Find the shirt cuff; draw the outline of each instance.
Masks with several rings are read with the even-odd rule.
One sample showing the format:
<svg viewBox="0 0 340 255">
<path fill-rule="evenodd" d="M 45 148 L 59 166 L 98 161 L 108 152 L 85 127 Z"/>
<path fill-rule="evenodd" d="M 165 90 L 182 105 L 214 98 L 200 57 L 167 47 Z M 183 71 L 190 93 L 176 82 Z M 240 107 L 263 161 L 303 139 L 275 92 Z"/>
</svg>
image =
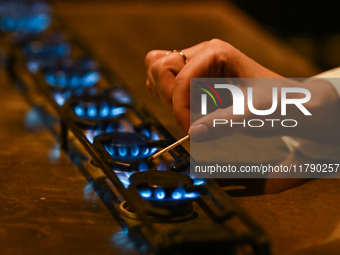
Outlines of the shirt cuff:
<svg viewBox="0 0 340 255">
<path fill-rule="evenodd" d="M 331 83 L 337 92 L 340 98 L 340 67 L 338 67 L 324 72 L 316 75 L 310 78 L 320 78 L 326 80 Z"/>
<path fill-rule="evenodd" d="M 291 153 L 298 151 L 306 157 L 313 160 L 323 160 L 340 161 L 340 145 L 334 145 L 311 141 L 303 138 L 287 136 L 283 136 L 282 139 Z M 312 78 L 322 79 L 326 80 L 332 84 L 340 98 L 340 67 L 321 73 L 316 75 L 306 80 L 309 81 L 314 79 Z"/>
</svg>

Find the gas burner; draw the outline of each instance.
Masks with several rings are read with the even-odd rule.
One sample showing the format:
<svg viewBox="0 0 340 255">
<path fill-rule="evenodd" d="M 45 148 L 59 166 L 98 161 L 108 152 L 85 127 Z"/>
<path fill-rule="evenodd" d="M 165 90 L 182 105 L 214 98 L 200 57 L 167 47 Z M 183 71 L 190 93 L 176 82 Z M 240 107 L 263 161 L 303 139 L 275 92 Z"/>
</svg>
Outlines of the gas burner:
<svg viewBox="0 0 340 255">
<path fill-rule="evenodd" d="M 7 33 L 36 34 L 44 31 L 50 26 L 51 22 L 50 12 L 50 8 L 48 4 L 42 1 L 32 1 L 7 0 L 0 2 L 0 31 Z"/>
<path fill-rule="evenodd" d="M 71 47 L 70 43 L 65 41 L 65 36 L 60 33 L 53 33 L 46 35 L 33 38 L 26 43 L 23 47 L 23 52 L 28 59 L 37 59 L 53 57 L 65 57 L 69 55 L 71 51 Z"/>
<path fill-rule="evenodd" d="M 77 104 L 71 104 L 71 108 L 75 114 L 79 119 L 85 120 L 100 121 L 102 120 L 113 119 L 123 114 L 127 111 L 127 108 L 123 106 L 119 106 L 115 105 L 112 101 L 103 101 L 99 102 L 99 100 L 87 101 L 83 100 L 85 101 L 78 102 Z"/>
<path fill-rule="evenodd" d="M 115 88 L 115 89 L 111 91 L 111 93 L 109 92 L 115 100 L 121 104 L 130 104 L 134 103 L 134 101 L 132 97 L 129 92 L 125 89 L 121 88 Z"/>
<path fill-rule="evenodd" d="M 161 139 L 157 132 L 151 130 L 147 123 L 139 126 L 134 126 L 134 132 L 116 132 L 104 134 L 95 137 L 93 144 L 96 148 L 114 168 L 117 167 L 122 171 L 128 172 L 139 171 L 145 168 L 152 169 L 155 165 L 151 164 L 152 162 L 148 161 L 148 158 L 157 151 L 157 148 L 163 148 L 169 145 L 169 142 Z M 165 169 L 171 168 L 171 170 L 178 172 L 182 172 L 188 169 L 189 161 L 185 158 L 180 156 L 172 151 L 171 154 L 175 160 L 175 165 L 165 167 Z M 164 170 L 161 166 L 164 158 L 160 158 L 156 170 Z"/>
<path fill-rule="evenodd" d="M 121 159 L 113 164 L 113 169 L 117 174 L 122 173 L 128 173 L 125 175 L 129 178 L 130 175 L 135 172 L 147 171 L 154 168 L 155 164 L 154 163 L 147 160 L 147 158 L 143 158 L 139 159 L 138 158 L 136 159 Z M 128 180 L 123 183 L 128 185 L 130 184 Z"/>
<path fill-rule="evenodd" d="M 55 89 L 69 89 L 82 88 L 96 84 L 99 80 L 101 75 L 98 71 L 98 67 L 97 63 L 87 58 L 76 59 L 68 58 L 62 58 L 57 60 L 54 62 L 45 62 L 42 70 L 44 74 L 45 79 L 48 84 Z"/>
<path fill-rule="evenodd" d="M 57 66 L 58 61 L 60 58 L 60 56 L 51 55 L 53 56 L 49 56 L 41 58 L 34 58 L 27 59 L 26 64 L 26 66 L 30 73 L 34 74 L 43 69 L 48 67 L 52 67 Z"/>
<path fill-rule="evenodd" d="M 95 147 L 106 159 L 112 167 L 115 172 L 133 172 L 144 171 L 154 169 L 155 165 L 154 162 L 148 161 L 148 157 L 154 153 L 159 145 L 157 141 L 150 140 L 149 138 L 142 134 L 133 132 L 129 133 L 123 132 L 113 132 L 111 133 L 103 134 L 96 137 L 95 138 L 93 143 Z"/>
<path fill-rule="evenodd" d="M 183 221 L 191 219 L 194 215 L 195 214 L 193 210 L 190 210 L 190 212 L 186 214 L 181 215 L 183 214 L 175 215 L 177 214 L 172 215 L 172 214 L 168 217 L 160 217 L 156 215 L 148 215 L 147 218 L 152 221 L 155 222 L 176 222 Z M 119 205 L 119 209 L 122 214 L 123 215 L 131 219 L 138 220 L 139 220 L 139 218 L 137 214 L 130 209 L 126 201 L 124 201 Z"/>
<path fill-rule="evenodd" d="M 64 34 L 58 33 L 49 33 L 51 34 L 36 36 L 32 36 L 26 40 L 22 47 L 23 52 L 27 59 L 26 64 L 28 70 L 33 74 L 37 73 L 40 70 L 45 69 L 54 68 L 58 66 L 58 59 L 69 56 L 71 52 L 71 47 L 70 43 L 66 42 Z"/>
<path fill-rule="evenodd" d="M 139 133 L 148 138 L 158 140 L 159 136 L 155 135 L 151 130 L 149 122 L 145 121 L 141 115 L 134 109 L 133 105 L 127 104 L 121 104 L 114 99 L 114 93 L 117 92 L 125 93 L 124 89 L 100 90 L 96 90 L 95 87 L 83 91 L 79 89 L 69 92 L 59 93 L 55 93 L 54 96 L 59 105 L 61 105 L 65 108 L 70 109 L 74 119 L 79 127 L 83 129 L 88 140 L 92 143 L 95 137 L 104 133 L 109 133 L 113 132 L 122 134 L 123 133 Z M 146 158 L 149 154 L 149 148 L 131 148 L 131 152 L 127 151 L 126 154 L 134 157 L 131 158 L 140 158 L 144 152 Z M 123 147 L 119 153 L 117 150 L 117 155 L 121 155 L 126 159 Z M 65 97 L 70 97 L 65 103 Z M 129 94 L 126 94 L 126 99 L 128 98 Z M 138 145 L 140 139 L 136 141 Z M 144 149 L 140 153 L 139 149 Z M 91 95 L 95 93 L 98 95 Z"/>
<path fill-rule="evenodd" d="M 188 176 L 184 174 L 179 173 L 170 171 L 148 171 L 146 172 L 141 172 L 132 174 L 129 179 L 131 184 L 134 184 L 139 190 L 141 196 L 151 201 L 160 201 L 169 202 L 181 200 L 191 199 L 195 197 L 195 194 L 186 192 L 185 187 L 193 184 L 193 180 Z"/>
<path fill-rule="evenodd" d="M 77 123 L 82 129 L 87 130 L 89 135 L 96 133 L 97 135 L 103 132 L 111 132 L 115 131 L 130 132 L 134 132 L 134 125 L 137 123 L 142 123 L 142 118 L 134 110 L 131 105 L 124 105 L 117 102 L 113 99 L 106 96 L 98 96 L 85 95 L 81 96 L 72 96 L 62 107 L 70 109 L 73 116 Z M 64 98 L 59 93 L 59 98 L 56 93 L 54 96 L 57 100 L 58 104 L 63 104 Z M 80 91 L 74 91 L 74 95 Z M 63 94 L 69 96 L 71 94 Z"/>
<path fill-rule="evenodd" d="M 191 215 L 193 210 L 192 203 L 193 199 L 198 197 L 198 194 L 193 192 L 187 192 L 188 189 L 193 186 L 193 181 L 188 175 L 170 171 L 146 171 L 132 174 L 129 179 L 130 183 L 130 187 L 132 186 L 136 188 L 141 196 L 148 201 L 152 205 L 159 208 L 164 208 L 170 210 L 170 217 L 176 217 L 188 215 Z"/>
<path fill-rule="evenodd" d="M 88 140 L 92 143 L 93 143 L 95 137 L 96 137 L 105 133 L 117 132 L 121 127 L 121 124 L 118 122 L 104 122 L 106 123 L 101 123 L 101 125 L 96 125 L 88 127 L 85 127 L 85 134 Z"/>
<path fill-rule="evenodd" d="M 99 98 L 99 101 L 103 99 L 112 101 L 116 104 L 127 105 L 132 105 L 134 102 L 134 100 L 129 92 L 125 89 L 121 87 L 115 87 L 108 89 L 102 89 L 95 86 L 90 86 L 90 87 L 71 89 L 62 89 L 54 92 L 54 97 L 57 102 L 61 107 L 65 102 L 73 97 L 73 101 L 77 100 L 82 102 L 82 99 L 90 100 L 92 98 Z"/>
<path fill-rule="evenodd" d="M 116 132 L 95 137 L 95 143 L 102 152 L 107 156 L 113 159 L 121 160 L 125 163 L 131 163 L 130 160 L 141 159 L 146 159 L 154 153 L 158 149 L 154 147 L 150 147 L 148 143 L 148 139 L 146 136 L 136 133 L 131 133 Z"/>
<path fill-rule="evenodd" d="M 132 122 L 124 118 L 120 118 L 120 119 L 112 121 L 112 119 L 104 120 L 99 123 L 97 122 L 92 122 L 86 121 L 78 122 L 77 124 L 84 129 L 85 135 L 90 142 L 93 143 L 95 137 L 105 134 L 112 133 L 137 133 L 141 134 L 149 139 L 154 140 L 159 140 L 159 136 L 153 131 L 150 131 L 150 127 L 146 124 L 142 124 L 135 127 Z"/>
<path fill-rule="evenodd" d="M 112 167 L 112 171 L 114 171 L 116 175 L 125 187 L 126 188 L 128 188 L 130 184 L 129 179 L 130 175 L 131 177 L 132 172 L 122 171 L 121 172 L 121 167 L 117 166 L 119 167 L 113 168 Z M 98 165 L 94 160 L 89 160 L 86 165 L 87 170 L 90 172 L 93 177 L 98 178 L 99 176 L 102 177 L 102 171 Z M 150 169 L 152 167 L 147 166 L 144 162 L 137 160 L 134 163 L 135 171 L 133 172 L 142 171 L 146 171 Z M 152 166 L 154 165 L 152 162 Z"/>
</svg>

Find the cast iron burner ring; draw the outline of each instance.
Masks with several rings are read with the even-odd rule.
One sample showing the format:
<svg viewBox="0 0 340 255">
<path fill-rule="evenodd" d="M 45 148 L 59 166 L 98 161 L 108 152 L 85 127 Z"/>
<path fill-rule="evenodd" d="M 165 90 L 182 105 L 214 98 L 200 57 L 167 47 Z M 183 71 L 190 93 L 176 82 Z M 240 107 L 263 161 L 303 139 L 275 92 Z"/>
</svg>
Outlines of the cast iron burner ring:
<svg viewBox="0 0 340 255">
<path fill-rule="evenodd" d="M 157 188 L 160 187 L 166 189 L 175 189 L 180 186 L 182 187 L 193 183 L 193 181 L 189 176 L 175 172 L 167 171 L 147 171 L 149 172 L 144 172 L 136 173 L 130 176 L 130 183 L 134 183 L 136 186 L 148 184 L 147 185 L 153 188 Z"/>
<path fill-rule="evenodd" d="M 187 214 L 178 216 L 173 216 L 168 218 L 153 216 L 147 216 L 147 218 L 155 222 L 175 222 L 184 221 L 189 219 L 193 217 L 194 213 L 193 209 L 192 211 Z M 139 218 L 137 214 L 132 211 L 131 210 L 128 206 L 126 201 L 124 201 L 119 205 L 119 209 L 122 214 L 127 217 L 131 219 L 138 220 Z"/>
<path fill-rule="evenodd" d="M 98 148 L 103 154 L 113 158 L 114 159 L 134 159 L 143 158 L 147 159 L 156 149 L 154 148 L 150 148 L 148 144 L 148 138 L 140 134 L 136 133 L 115 132 L 111 133 L 100 135 L 95 138 L 94 142 Z"/>
<path fill-rule="evenodd" d="M 135 187 L 143 198 L 147 200 L 152 205 L 159 208 L 168 209 L 170 213 L 170 217 L 177 217 L 192 214 L 193 210 L 192 201 L 196 196 L 191 193 L 187 193 L 186 188 L 193 185 L 193 181 L 188 175 L 170 171 L 146 171 L 144 172 L 138 172 L 131 175 L 129 179 L 130 185 Z"/>
</svg>

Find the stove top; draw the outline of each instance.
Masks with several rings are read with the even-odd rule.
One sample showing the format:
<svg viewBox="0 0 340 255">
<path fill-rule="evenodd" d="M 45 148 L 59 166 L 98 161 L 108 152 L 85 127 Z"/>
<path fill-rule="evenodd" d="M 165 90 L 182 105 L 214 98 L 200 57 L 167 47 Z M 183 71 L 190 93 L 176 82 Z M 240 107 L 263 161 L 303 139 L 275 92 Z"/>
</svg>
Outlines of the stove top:
<svg viewBox="0 0 340 255">
<path fill-rule="evenodd" d="M 121 238 L 128 240 L 139 254 L 238 254 L 270 254 L 268 239 L 260 227 L 242 211 L 224 191 L 211 179 L 201 179 L 197 176 L 191 176 L 189 171 L 190 155 L 180 145 L 153 162 L 149 162 L 147 158 L 158 150 L 167 146 L 175 141 L 168 131 L 147 111 L 138 102 L 125 87 L 123 82 L 106 67 L 97 61 L 79 39 L 74 37 L 56 20 L 52 20 L 49 6 L 43 1 L 2 1 L 0 9 L 10 11 L 0 13 L 2 36 L 10 51 L 7 63 L 8 73 L 19 90 L 34 108 L 37 115 L 59 141 L 61 147 L 89 182 L 83 190 L 85 199 L 93 200 L 98 196 L 122 227 L 122 231 L 115 234 L 111 240 L 113 245 L 122 244 Z M 205 221 L 198 220 L 201 214 L 207 215 Z"/>
</svg>

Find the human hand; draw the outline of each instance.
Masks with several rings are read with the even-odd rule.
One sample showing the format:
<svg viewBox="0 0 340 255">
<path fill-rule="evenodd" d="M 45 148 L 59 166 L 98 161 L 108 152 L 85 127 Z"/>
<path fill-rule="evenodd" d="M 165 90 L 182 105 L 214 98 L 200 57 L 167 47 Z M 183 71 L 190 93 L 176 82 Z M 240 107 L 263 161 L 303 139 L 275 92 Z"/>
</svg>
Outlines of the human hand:
<svg viewBox="0 0 340 255">
<path fill-rule="evenodd" d="M 203 78 L 222 77 L 245 78 L 282 78 L 281 76 L 267 69 L 245 55 L 229 44 L 217 39 L 208 42 L 204 42 L 182 51 L 186 56 L 189 61 L 185 64 L 182 57 L 178 53 L 169 54 L 169 51 L 164 51 L 158 50 L 149 52 L 145 59 L 147 70 L 147 88 L 160 97 L 164 104 L 173 110 L 175 118 L 183 134 L 187 134 L 190 126 L 190 78 Z M 320 82 L 300 83 L 285 79 L 280 80 L 279 84 L 275 84 L 279 91 L 281 87 L 297 87 L 308 88 L 312 95 L 311 100 L 305 106 L 313 114 L 313 118 L 303 119 L 302 125 L 292 131 L 305 135 L 309 133 L 304 131 L 309 126 L 323 127 L 327 127 L 327 124 L 333 123 L 337 115 L 339 99 L 332 86 L 327 82 Z M 193 123 L 190 129 L 191 139 L 198 141 L 203 141 L 213 139 L 247 129 L 248 127 L 227 128 L 212 131 L 212 119 L 234 119 L 234 121 L 253 118 L 253 115 L 248 109 L 243 116 L 232 116 L 232 107 L 228 107 L 224 109 L 219 109 L 212 113 L 207 115 Z M 258 84 L 254 89 L 253 94 L 253 104 L 255 109 L 269 109 L 272 104 L 272 88 L 265 85 Z M 285 130 L 278 128 L 269 130 L 262 129 L 267 135 L 280 134 Z M 245 96 L 248 85 L 239 86 Z M 291 113 L 294 117 L 299 114 L 298 109 L 295 107 Z M 325 118 L 325 112 L 329 113 L 330 118 Z M 326 128 L 319 128 L 320 132 L 324 132 Z M 256 130 L 256 134 L 261 133 Z M 253 130 L 249 130 L 251 134 Z"/>
</svg>

